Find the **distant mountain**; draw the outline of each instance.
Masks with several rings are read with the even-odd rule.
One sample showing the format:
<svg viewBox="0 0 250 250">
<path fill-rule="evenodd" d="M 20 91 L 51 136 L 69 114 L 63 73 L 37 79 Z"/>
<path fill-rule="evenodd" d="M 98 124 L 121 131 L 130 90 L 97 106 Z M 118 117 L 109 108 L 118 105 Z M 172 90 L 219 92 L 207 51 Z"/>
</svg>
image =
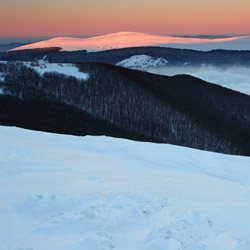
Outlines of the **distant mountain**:
<svg viewBox="0 0 250 250">
<path fill-rule="evenodd" d="M 166 66 L 199 66 L 203 65 L 220 66 L 250 66 L 250 51 L 241 51 L 217 50 L 205 52 L 192 50 L 178 49 L 154 47 L 139 47 L 119 49 L 110 50 L 92 53 L 88 53 L 85 51 L 70 51 L 72 52 L 61 51 L 59 47 L 53 47 L 51 48 L 25 50 L 6 52 L 0 52 L 0 61 L 29 61 L 44 60 L 53 63 L 66 63 L 89 62 L 98 62 L 119 65 L 132 60 L 136 63 L 134 59 L 139 59 L 138 64 L 142 63 L 141 59 L 145 60 L 151 58 L 155 61 L 168 62 Z"/>
<path fill-rule="evenodd" d="M 181 75 L 170 77 L 152 74 L 105 64 L 93 63 L 86 63 L 77 65 L 81 71 L 88 74 L 89 78 L 84 81 L 77 78 L 56 73 L 45 73 L 41 76 L 34 70 L 25 66 L 21 63 L 0 64 L 1 78 L 0 83 L 0 125 L 18 126 L 31 129 L 60 133 L 79 135 L 105 135 L 145 141 L 167 143 L 211 151 L 233 154 L 250 155 L 250 96 L 245 95 L 201 80 L 187 75 Z"/>
<path fill-rule="evenodd" d="M 216 38 L 210 39 L 204 38 L 182 37 L 165 36 L 145 34 L 146 33 L 126 32 L 119 32 L 106 35 L 94 37 L 86 38 L 59 37 L 23 46 L 13 49 L 16 50 L 35 49 L 40 48 L 56 47 L 60 47 L 64 51 L 75 51 L 79 50 L 96 51 L 124 48 L 132 47 L 153 46 L 166 47 L 198 50 L 207 51 L 216 49 L 239 50 L 250 50 L 250 37 L 246 36 L 223 38 Z"/>
<path fill-rule="evenodd" d="M 0 52 L 4 52 L 18 47 L 24 46 L 27 44 L 21 43 L 10 43 L 6 44 L 0 44 Z"/>
</svg>

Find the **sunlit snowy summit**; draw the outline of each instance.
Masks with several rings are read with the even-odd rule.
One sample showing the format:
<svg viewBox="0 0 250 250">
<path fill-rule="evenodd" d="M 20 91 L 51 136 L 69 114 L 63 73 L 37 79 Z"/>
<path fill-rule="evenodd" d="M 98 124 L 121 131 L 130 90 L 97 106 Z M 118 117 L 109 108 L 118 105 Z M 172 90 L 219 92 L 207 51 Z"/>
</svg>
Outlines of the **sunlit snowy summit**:
<svg viewBox="0 0 250 250">
<path fill-rule="evenodd" d="M 176 48 L 181 48 L 203 50 L 205 51 L 215 49 L 243 50 L 250 50 L 250 36 L 244 36 L 225 38 L 210 39 L 206 39 L 187 37 L 178 37 L 158 35 L 154 35 L 142 33 L 134 32 L 119 32 L 106 35 L 99 36 L 87 38 L 58 37 L 51 39 L 26 45 L 24 46 L 18 47 L 12 50 L 20 50 L 40 48 L 56 47 L 60 47 L 62 50 L 67 51 L 86 50 L 91 51 L 98 51 L 130 47 L 151 46 L 169 47 Z"/>
</svg>

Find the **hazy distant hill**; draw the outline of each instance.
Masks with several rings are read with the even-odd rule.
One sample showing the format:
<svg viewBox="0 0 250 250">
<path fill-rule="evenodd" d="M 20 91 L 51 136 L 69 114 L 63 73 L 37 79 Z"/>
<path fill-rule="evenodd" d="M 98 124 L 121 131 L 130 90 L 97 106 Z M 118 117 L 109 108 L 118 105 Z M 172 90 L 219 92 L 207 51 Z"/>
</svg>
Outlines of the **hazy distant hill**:
<svg viewBox="0 0 250 250">
<path fill-rule="evenodd" d="M 88 80 L 84 81 L 56 73 L 46 73 L 42 76 L 32 69 L 26 67 L 20 64 L 1 64 L 0 70 L 4 79 L 0 85 L 1 94 L 0 99 L 1 106 L 0 115 L 0 125 L 13 125 L 38 130 L 79 135 L 106 135 L 146 141 L 171 143 L 206 150 L 234 154 L 250 155 L 250 97 L 201 80 L 187 75 L 182 75 L 171 77 L 155 75 L 105 64 L 93 63 L 78 64 L 79 68 L 90 75 Z"/>
<path fill-rule="evenodd" d="M 0 44 L 0 52 L 8 51 L 9 50 L 22 46 L 26 45 L 26 43 L 10 43 L 6 44 Z"/>
</svg>

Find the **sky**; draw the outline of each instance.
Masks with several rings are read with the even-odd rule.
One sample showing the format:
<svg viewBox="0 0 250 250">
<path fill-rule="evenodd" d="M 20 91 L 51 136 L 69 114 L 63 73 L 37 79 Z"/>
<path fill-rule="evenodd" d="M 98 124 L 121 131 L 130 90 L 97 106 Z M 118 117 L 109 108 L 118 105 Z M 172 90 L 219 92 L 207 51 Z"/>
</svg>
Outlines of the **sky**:
<svg viewBox="0 0 250 250">
<path fill-rule="evenodd" d="M 250 34 L 250 1 L 248 0 L 135 0 L 48 0 L 0 0 L 0 37 L 19 36 L 88 36 L 99 35 L 122 31 L 131 31 L 167 35 L 201 35 Z"/>
</svg>

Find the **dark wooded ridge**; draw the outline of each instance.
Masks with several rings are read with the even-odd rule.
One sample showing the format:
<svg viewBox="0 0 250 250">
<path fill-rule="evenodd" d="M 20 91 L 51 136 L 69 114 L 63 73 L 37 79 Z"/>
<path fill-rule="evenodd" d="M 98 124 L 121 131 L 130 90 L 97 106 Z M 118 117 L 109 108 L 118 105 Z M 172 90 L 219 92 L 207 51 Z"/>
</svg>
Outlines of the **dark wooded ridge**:
<svg viewBox="0 0 250 250">
<path fill-rule="evenodd" d="M 86 81 L 81 80 L 56 73 L 47 73 L 42 76 L 32 69 L 25 66 L 21 63 L 10 63 L 8 64 L 0 64 L 0 72 L 5 76 L 5 81 L 0 82 L 0 88 L 5 93 L 0 95 L 0 124 L 16 126 L 32 129 L 60 133 L 64 133 L 76 135 L 104 135 L 145 141 L 175 144 L 205 150 L 231 154 L 250 155 L 250 96 L 215 85 L 187 75 L 178 75 L 173 77 L 161 76 L 100 63 L 85 63 L 77 64 L 80 70 L 89 74 L 90 78 Z"/>
<path fill-rule="evenodd" d="M 112 64 L 114 65 L 123 60 L 136 55 L 146 55 L 157 58 L 165 58 L 168 62 L 168 66 L 181 66 L 185 65 L 194 66 L 207 65 L 224 67 L 233 66 L 250 66 L 250 51 L 215 50 L 206 52 L 192 50 L 155 47 L 137 47 L 118 49 L 96 52 L 92 52 L 88 53 L 84 50 L 80 51 L 70 51 L 72 52 L 62 51 L 58 47 L 52 48 L 36 49 L 5 52 L 0 53 L 0 61 L 29 61 L 42 60 L 45 58 L 47 62 L 62 63 L 93 62 L 98 62 Z"/>
</svg>

